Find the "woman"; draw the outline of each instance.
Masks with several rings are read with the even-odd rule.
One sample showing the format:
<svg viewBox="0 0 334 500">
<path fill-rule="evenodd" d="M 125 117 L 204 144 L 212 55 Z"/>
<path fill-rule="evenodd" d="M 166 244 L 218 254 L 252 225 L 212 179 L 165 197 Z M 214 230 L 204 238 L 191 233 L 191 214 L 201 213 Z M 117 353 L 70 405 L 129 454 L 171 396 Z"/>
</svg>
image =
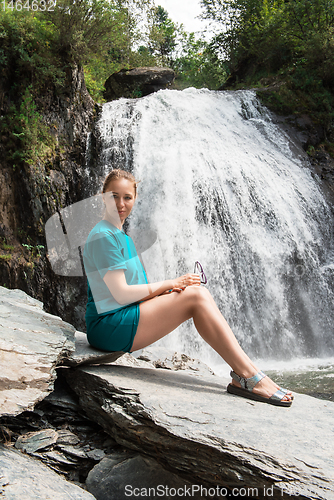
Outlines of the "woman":
<svg viewBox="0 0 334 500">
<path fill-rule="evenodd" d="M 135 178 L 128 172 L 116 169 L 111 171 L 105 179 L 102 192 L 105 209 L 104 218 L 96 225 L 88 236 L 84 251 L 84 263 L 88 279 L 88 299 L 86 317 L 88 339 L 91 345 L 105 350 L 131 352 L 144 348 L 168 334 L 185 321 L 192 318 L 196 328 L 202 337 L 231 367 L 232 382 L 227 387 L 228 392 L 252 399 L 280 406 L 291 406 L 293 398 L 292 393 L 279 387 L 253 364 L 241 348 L 229 326 L 206 288 L 200 286 L 200 275 L 190 273 L 171 280 L 149 284 L 132 240 L 121 230 L 133 207 L 137 196 L 137 184 Z"/>
</svg>

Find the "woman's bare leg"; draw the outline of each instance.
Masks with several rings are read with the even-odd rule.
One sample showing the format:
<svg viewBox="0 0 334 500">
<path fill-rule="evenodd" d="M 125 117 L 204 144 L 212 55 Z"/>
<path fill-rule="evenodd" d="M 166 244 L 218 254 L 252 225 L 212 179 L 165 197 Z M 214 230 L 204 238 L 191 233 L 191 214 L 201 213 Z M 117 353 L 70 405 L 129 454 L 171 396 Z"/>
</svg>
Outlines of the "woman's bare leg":
<svg viewBox="0 0 334 500">
<path fill-rule="evenodd" d="M 203 287 L 195 286 L 190 286 L 180 293 L 174 292 L 170 294 L 159 296 L 140 304 L 140 319 L 136 335 L 133 342 L 132 351 L 146 347 L 168 334 L 189 318 L 193 318 L 195 326 L 201 336 L 231 367 L 241 377 L 249 378 L 259 371 L 240 346 L 228 324 L 220 312 L 208 290 Z M 253 391 L 269 398 L 279 387 L 267 377 L 257 384 Z M 290 400 L 289 394 L 283 400 Z"/>
</svg>

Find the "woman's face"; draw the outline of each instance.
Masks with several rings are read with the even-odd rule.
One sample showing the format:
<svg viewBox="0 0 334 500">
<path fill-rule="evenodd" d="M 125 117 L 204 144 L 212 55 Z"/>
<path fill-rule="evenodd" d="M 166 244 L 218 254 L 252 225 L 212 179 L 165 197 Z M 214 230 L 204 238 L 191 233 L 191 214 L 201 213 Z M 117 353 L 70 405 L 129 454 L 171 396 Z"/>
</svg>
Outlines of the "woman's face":
<svg viewBox="0 0 334 500">
<path fill-rule="evenodd" d="M 135 188 L 133 182 L 124 178 L 110 181 L 103 196 L 104 201 L 106 208 L 105 218 L 117 226 L 121 225 L 122 226 L 125 220 L 130 214 L 134 204 L 136 196 L 135 193 Z"/>
</svg>

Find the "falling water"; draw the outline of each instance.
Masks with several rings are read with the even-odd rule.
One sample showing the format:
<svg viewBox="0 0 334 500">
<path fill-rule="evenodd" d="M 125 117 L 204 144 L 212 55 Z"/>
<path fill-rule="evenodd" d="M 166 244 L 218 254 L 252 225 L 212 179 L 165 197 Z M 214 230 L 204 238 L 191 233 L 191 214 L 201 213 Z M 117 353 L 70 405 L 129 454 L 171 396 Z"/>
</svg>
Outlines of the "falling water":
<svg viewBox="0 0 334 500">
<path fill-rule="evenodd" d="M 148 229 L 157 231 L 161 263 L 146 262 L 149 273 L 156 279 L 170 278 L 192 271 L 196 260 L 200 260 L 208 279 L 207 286 L 246 352 L 255 357 L 278 359 L 333 356 L 334 352 L 333 270 L 334 266 L 332 224 L 332 215 L 315 179 L 311 176 L 306 157 L 259 102 L 252 91 L 222 92 L 188 89 L 182 92 L 167 90 L 137 100 L 123 99 L 105 104 L 99 124 L 103 146 L 102 162 L 107 171 L 111 166 L 131 170 L 140 181 L 139 198 L 135 212 L 131 217 L 130 231 L 137 227 L 142 235 Z M 192 322 L 187 322 L 163 342 L 179 350 L 214 363 L 215 355 L 196 333 Z"/>
</svg>

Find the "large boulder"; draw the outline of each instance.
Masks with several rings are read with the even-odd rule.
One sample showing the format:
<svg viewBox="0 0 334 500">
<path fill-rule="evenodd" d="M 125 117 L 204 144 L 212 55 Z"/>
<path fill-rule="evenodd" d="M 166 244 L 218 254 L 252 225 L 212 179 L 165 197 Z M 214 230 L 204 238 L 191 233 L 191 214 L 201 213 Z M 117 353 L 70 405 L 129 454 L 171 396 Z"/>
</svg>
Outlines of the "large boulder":
<svg viewBox="0 0 334 500">
<path fill-rule="evenodd" d="M 123 97 L 129 98 L 146 96 L 159 90 L 167 88 L 172 82 L 174 80 L 175 74 L 173 70 L 169 68 L 153 67 L 141 67 L 128 70 L 123 69 L 111 75 L 105 83 L 105 87 L 104 98 L 108 101 Z"/>
<path fill-rule="evenodd" d="M 9 290 L 0 286 L 0 364 L 1 368 L 0 381 L 0 415 L 17 415 L 25 410 L 32 409 L 37 402 L 42 400 L 52 391 L 56 375 L 55 369 L 75 348 L 74 340 L 75 328 L 58 317 L 49 314 L 43 310 L 43 304 L 20 290 Z"/>
<path fill-rule="evenodd" d="M 0 287 L 0 360 L 1 366 L 0 391 L 0 406 L 4 416 L 16 415 L 32 407 L 52 390 L 57 365 L 68 365 L 58 369 L 78 396 L 78 403 L 65 400 L 71 406 L 79 404 L 89 417 L 102 426 L 112 439 L 111 444 L 85 448 L 73 432 L 46 423 L 46 406 L 40 414 L 42 427 L 27 433 L 25 427 L 15 441 L 15 447 L 30 454 L 46 456 L 51 465 L 57 461 L 70 465 L 79 461 L 105 461 L 90 475 L 92 493 L 106 467 L 111 485 L 117 472 L 106 455 L 114 442 L 137 453 L 134 461 L 122 463 L 121 468 L 136 473 L 136 467 L 146 471 L 137 486 L 147 488 L 142 480 L 154 477 L 157 485 L 163 472 L 151 461 L 155 459 L 164 470 L 183 478 L 193 485 L 199 485 L 219 491 L 218 496 L 229 495 L 229 490 L 244 496 L 281 498 L 329 500 L 334 498 L 333 424 L 334 403 L 298 394 L 291 408 L 279 408 L 227 394 L 225 387 L 229 381 L 218 377 L 202 364 L 183 355 L 154 348 L 144 349 L 137 358 L 126 352 L 111 364 L 99 365 L 117 357 L 122 353 L 108 353 L 92 349 L 81 332 L 76 333 L 77 350 L 74 354 L 74 328 L 42 310 L 42 304 L 18 290 L 8 290 Z M 33 473 L 37 462 L 12 449 L 0 447 L 0 497 L 9 498 L 92 498 L 80 489 L 59 495 L 51 489 L 50 497 L 44 493 L 42 476 L 46 478 L 45 468 Z M 11 425 L 8 417 L 3 417 L 2 434 L 9 439 L 16 425 Z M 171 486 L 180 484 L 170 475 Z M 57 486 L 50 475 L 50 487 Z M 118 485 L 123 488 L 123 479 L 120 475 Z M 49 478 L 44 489 L 49 488 Z"/>
<path fill-rule="evenodd" d="M 100 350 L 89 345 L 86 334 L 77 330 L 75 333 L 75 351 L 70 354 L 67 358 L 63 360 L 63 364 L 67 366 L 91 365 L 98 364 L 110 363 L 115 361 L 119 358 L 125 354 L 121 351 L 112 352 L 108 352 Z"/>
<path fill-rule="evenodd" d="M 241 496 L 247 489 L 253 489 L 253 496 L 270 496 L 277 499 L 287 496 L 291 499 L 333 499 L 334 494 L 333 453 L 333 432 L 334 403 L 298 394 L 291 408 L 281 408 L 231 395 L 226 392 L 226 381 L 214 375 L 194 376 L 193 371 L 160 369 L 141 366 L 123 366 L 119 364 L 91 367 L 80 367 L 73 369 L 64 369 L 66 378 L 79 397 L 80 404 L 91 418 L 97 421 L 120 445 L 151 456 L 168 469 L 177 473 L 182 471 L 182 475 L 195 484 L 206 484 L 224 491 L 224 487 L 242 489 Z"/>
<path fill-rule="evenodd" d="M 76 485 L 67 481 L 58 474 L 37 460 L 14 450 L 6 448 L 0 445 L 0 461 L 1 465 L 0 478 L 0 499 L 7 500 L 21 499 L 28 500 L 95 500 L 94 496 Z"/>
<path fill-rule="evenodd" d="M 154 459 L 136 454 L 125 452 L 111 454 L 105 458 L 89 472 L 86 482 L 88 491 L 94 495 L 98 500 L 125 500 L 129 497 L 134 496 L 157 498 L 162 497 L 166 500 L 173 500 L 178 494 L 177 498 L 187 495 L 187 492 L 194 492 L 191 496 L 194 500 L 199 500 L 204 499 L 196 490 L 196 486 L 182 478 L 166 470 Z"/>
</svg>

